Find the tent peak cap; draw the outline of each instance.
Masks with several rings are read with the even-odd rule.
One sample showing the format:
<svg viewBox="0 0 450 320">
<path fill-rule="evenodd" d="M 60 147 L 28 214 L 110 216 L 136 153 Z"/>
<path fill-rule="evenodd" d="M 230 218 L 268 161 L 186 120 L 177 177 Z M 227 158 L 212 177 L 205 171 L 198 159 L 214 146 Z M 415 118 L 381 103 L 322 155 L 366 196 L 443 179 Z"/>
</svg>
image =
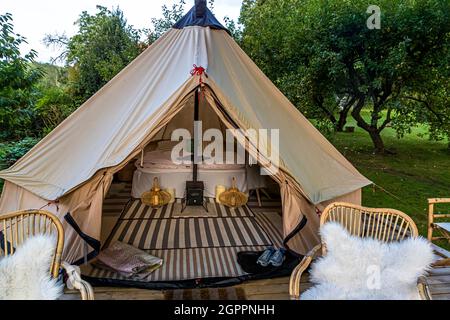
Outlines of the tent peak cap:
<svg viewBox="0 0 450 320">
<path fill-rule="evenodd" d="M 206 0 L 195 0 L 195 4 L 194 6 L 195 10 L 195 14 L 196 18 L 203 18 L 206 14 L 207 4 Z"/>
<path fill-rule="evenodd" d="M 178 29 L 182 29 L 186 27 L 193 26 L 209 27 L 212 29 L 221 30 L 225 30 L 230 35 L 230 31 L 221 24 L 207 6 L 206 4 L 206 0 L 196 0 L 194 6 L 177 22 L 171 28 Z"/>
</svg>

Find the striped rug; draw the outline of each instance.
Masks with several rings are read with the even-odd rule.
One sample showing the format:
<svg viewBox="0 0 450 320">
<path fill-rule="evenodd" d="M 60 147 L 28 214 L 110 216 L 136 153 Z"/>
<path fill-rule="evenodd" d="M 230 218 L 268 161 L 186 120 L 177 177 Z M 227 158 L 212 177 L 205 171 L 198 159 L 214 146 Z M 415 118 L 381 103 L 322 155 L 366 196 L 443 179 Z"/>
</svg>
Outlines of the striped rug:
<svg viewBox="0 0 450 320">
<path fill-rule="evenodd" d="M 183 214 L 181 211 L 181 199 L 177 199 L 176 203 L 167 205 L 160 208 L 155 209 L 149 206 L 144 205 L 139 199 L 133 199 L 128 202 L 120 218 L 121 220 L 137 219 L 156 219 L 179 218 L 184 218 Z M 227 217 L 250 217 L 254 216 L 251 210 L 246 206 L 239 208 L 230 208 L 215 202 L 214 199 L 206 198 L 208 204 L 208 208 L 212 208 L 214 211 L 214 217 L 226 218 Z"/>
<path fill-rule="evenodd" d="M 206 278 L 238 277 L 246 274 L 237 262 L 237 253 L 243 251 L 262 251 L 270 245 L 280 247 L 282 243 L 282 222 L 280 210 L 276 209 L 277 203 L 263 203 L 263 207 L 255 206 L 252 200 L 248 206 L 238 209 L 231 209 L 215 203 L 212 198 L 209 205 L 214 205 L 215 211 L 214 217 L 185 217 L 177 212 L 180 203 L 155 210 L 142 204 L 139 200 L 130 199 L 131 184 L 114 184 L 104 202 L 104 215 L 119 218 L 106 242 L 104 247 L 117 240 L 132 244 L 153 255 L 164 258 L 164 265 L 145 279 L 130 279 L 113 272 L 97 268 L 91 265 L 82 266 L 83 276 L 90 280 L 99 280 L 98 285 L 103 280 L 120 284 L 140 283 L 145 287 L 147 282 L 165 282 Z M 173 292 L 175 300 L 179 294 L 190 295 L 187 291 Z"/>
<path fill-rule="evenodd" d="M 103 216 L 112 217 L 118 217 L 122 213 L 124 208 L 130 200 L 131 194 L 131 189 L 132 187 L 130 183 L 113 183 L 111 186 L 109 191 L 103 202 Z"/>
<path fill-rule="evenodd" d="M 119 274 L 106 270 L 97 268 L 91 265 L 83 266 L 82 269 L 83 275 L 89 278 L 100 279 L 112 279 L 119 282 L 122 281 L 149 282 L 158 281 L 162 282 L 186 280 L 190 279 L 209 278 L 238 277 L 246 274 L 237 262 L 237 253 L 244 251 L 261 251 L 266 249 L 268 245 L 259 246 L 253 245 L 251 246 L 211 247 L 203 248 L 167 249 L 151 249 L 144 250 L 153 255 L 160 257 L 164 260 L 164 265 L 146 278 L 147 279 L 129 278 L 124 277 Z M 276 212 L 256 212 L 254 218 L 256 222 L 275 246 L 280 247 L 282 243 L 282 236 L 280 227 L 282 224 L 281 215 Z"/>
<path fill-rule="evenodd" d="M 115 241 L 127 243 L 144 250 L 200 248 L 271 245 L 272 241 L 258 223 L 257 220 L 248 207 L 244 207 L 232 210 L 224 210 L 219 217 L 197 218 L 171 218 L 175 206 L 172 204 L 156 209 L 143 205 L 139 199 L 130 201 L 105 244 L 105 248 Z"/>
<path fill-rule="evenodd" d="M 209 248 L 176 249 L 166 250 L 144 250 L 148 253 L 163 259 L 163 266 L 144 279 L 136 278 L 128 278 L 116 273 L 90 265 L 82 266 L 83 275 L 94 278 L 102 279 L 102 278 L 127 281 L 145 282 L 162 281 L 174 281 L 207 278 L 237 277 L 246 274 L 241 268 L 236 259 L 237 253 L 243 251 L 259 251 L 264 250 L 266 246 L 250 247 Z"/>
</svg>

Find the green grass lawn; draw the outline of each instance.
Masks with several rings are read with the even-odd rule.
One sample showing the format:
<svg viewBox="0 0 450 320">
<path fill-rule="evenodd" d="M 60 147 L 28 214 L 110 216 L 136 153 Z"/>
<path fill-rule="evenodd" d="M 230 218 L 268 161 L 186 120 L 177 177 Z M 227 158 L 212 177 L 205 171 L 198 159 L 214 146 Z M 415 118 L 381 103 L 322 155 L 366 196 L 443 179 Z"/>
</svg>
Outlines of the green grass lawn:
<svg viewBox="0 0 450 320">
<path fill-rule="evenodd" d="M 358 170 L 369 179 L 399 198 L 395 198 L 377 188 L 367 187 L 363 189 L 363 204 L 367 206 L 395 208 L 408 214 L 415 220 L 422 235 L 426 236 L 427 220 L 427 198 L 440 197 L 450 197 L 450 153 L 447 148 L 447 141 L 436 142 L 430 141 L 425 137 L 419 135 L 427 132 L 425 127 L 414 128 L 411 133 L 399 140 L 394 130 L 387 127 L 382 134 L 387 148 L 397 154 L 384 156 L 372 154 L 373 146 L 367 133 L 356 126 L 355 133 L 338 133 L 330 140 Z M 449 249 L 449 245 L 445 241 L 436 243 Z M 353 119 L 349 119 L 348 125 L 355 125 Z M 447 206 L 447 212 L 450 212 L 450 206 Z M 437 209 L 446 210 L 444 206 Z"/>
</svg>

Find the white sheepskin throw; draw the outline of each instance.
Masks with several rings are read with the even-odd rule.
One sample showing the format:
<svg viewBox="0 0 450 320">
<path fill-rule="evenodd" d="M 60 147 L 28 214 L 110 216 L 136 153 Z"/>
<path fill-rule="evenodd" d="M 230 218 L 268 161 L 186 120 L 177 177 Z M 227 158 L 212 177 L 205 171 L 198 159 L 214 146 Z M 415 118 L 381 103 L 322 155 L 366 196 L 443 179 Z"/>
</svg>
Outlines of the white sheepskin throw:
<svg viewBox="0 0 450 320">
<path fill-rule="evenodd" d="M 14 254 L 6 257 L 0 258 L 0 300 L 54 300 L 61 296 L 63 288 L 63 284 L 59 283 L 51 277 L 50 272 L 51 263 L 54 253 L 56 240 L 54 236 L 46 235 L 39 235 L 28 238 L 21 246 L 19 246 Z"/>
<path fill-rule="evenodd" d="M 429 242 L 423 238 L 409 238 L 399 242 L 385 243 L 369 238 L 362 238 L 350 235 L 339 223 L 327 223 L 320 230 L 321 236 L 327 247 L 327 252 L 325 256 L 318 259 L 312 266 L 310 274 L 311 280 L 315 285 L 301 295 L 301 299 L 308 300 L 416 300 L 420 298 L 417 288 L 417 281 L 418 277 L 425 274 L 433 260 L 433 251 Z"/>
</svg>

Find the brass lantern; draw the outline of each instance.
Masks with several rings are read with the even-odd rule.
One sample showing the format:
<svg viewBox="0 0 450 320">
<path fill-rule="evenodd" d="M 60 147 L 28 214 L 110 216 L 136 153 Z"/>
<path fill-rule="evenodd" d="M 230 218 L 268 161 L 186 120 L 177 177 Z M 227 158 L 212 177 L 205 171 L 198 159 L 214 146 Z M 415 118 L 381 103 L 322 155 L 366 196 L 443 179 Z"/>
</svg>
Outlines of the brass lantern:
<svg viewBox="0 0 450 320">
<path fill-rule="evenodd" d="M 171 199 L 171 195 L 167 192 L 160 189 L 158 178 L 156 176 L 153 181 L 153 185 L 150 191 L 144 192 L 141 196 L 141 200 L 143 204 L 150 206 L 154 208 L 158 208 L 163 206 L 169 203 Z"/>
<path fill-rule="evenodd" d="M 220 194 L 219 199 L 220 203 L 221 203 L 229 207 L 234 208 L 240 207 L 246 204 L 248 200 L 248 196 L 245 194 L 239 191 L 239 190 L 236 186 L 236 180 L 234 176 L 232 179 L 232 187 L 225 191 Z"/>
</svg>

